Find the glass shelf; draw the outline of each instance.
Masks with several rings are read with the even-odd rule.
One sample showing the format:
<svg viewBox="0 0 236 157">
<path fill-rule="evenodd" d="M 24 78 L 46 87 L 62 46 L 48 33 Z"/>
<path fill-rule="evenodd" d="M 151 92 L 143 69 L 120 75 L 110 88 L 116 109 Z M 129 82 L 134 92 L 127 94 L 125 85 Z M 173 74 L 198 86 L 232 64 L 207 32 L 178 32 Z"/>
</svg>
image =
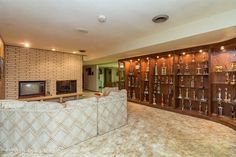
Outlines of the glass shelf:
<svg viewBox="0 0 236 157">
<path fill-rule="evenodd" d="M 213 71 L 213 73 L 224 73 L 229 72 L 227 73 L 232 73 L 236 72 L 236 70 L 224 70 L 222 71 Z"/>
<path fill-rule="evenodd" d="M 206 61 L 198 61 L 192 62 L 192 61 L 187 63 L 187 64 L 191 65 L 192 64 L 198 64 L 199 63 L 200 64 L 208 62 L 208 59 L 204 60 Z M 186 63 L 175 63 L 173 64 L 179 65 L 177 64 L 182 65 L 186 65 Z"/>
<path fill-rule="evenodd" d="M 221 101 L 221 103 L 225 104 L 229 104 L 235 106 L 236 106 L 236 103 L 230 102 Z M 214 99 L 216 100 L 213 100 L 213 102 L 218 103 L 218 100 Z"/>
<path fill-rule="evenodd" d="M 179 88 L 184 88 L 195 89 L 199 89 L 208 90 L 208 87 L 196 87 L 182 86 L 176 86 Z"/>
<path fill-rule="evenodd" d="M 217 85 L 232 85 L 230 86 L 234 85 L 232 86 L 236 85 L 236 84 L 234 84 L 223 82 L 213 82 L 210 84 Z"/>
<path fill-rule="evenodd" d="M 160 77 L 165 76 L 173 76 L 175 74 L 168 74 L 164 75 L 153 75 L 156 76 L 162 76 Z"/>
<path fill-rule="evenodd" d="M 177 74 L 177 76 L 208 76 L 210 74 Z"/>
<path fill-rule="evenodd" d="M 130 88 L 137 88 L 134 86 L 127 86 Z"/>
<path fill-rule="evenodd" d="M 159 83 L 162 85 L 173 85 L 173 83 Z"/>
<path fill-rule="evenodd" d="M 207 99 L 201 100 L 203 99 L 199 99 L 185 98 L 178 98 L 178 97 L 175 99 L 182 100 L 186 100 L 191 101 L 189 100 L 194 101 L 206 103 L 209 101 Z"/>
</svg>

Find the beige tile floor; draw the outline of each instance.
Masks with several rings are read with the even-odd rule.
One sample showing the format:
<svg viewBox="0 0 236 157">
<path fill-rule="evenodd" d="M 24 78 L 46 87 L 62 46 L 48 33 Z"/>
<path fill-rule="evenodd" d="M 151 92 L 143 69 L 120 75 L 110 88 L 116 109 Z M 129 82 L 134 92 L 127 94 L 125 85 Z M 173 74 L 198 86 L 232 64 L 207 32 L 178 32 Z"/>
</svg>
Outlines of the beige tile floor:
<svg viewBox="0 0 236 157">
<path fill-rule="evenodd" d="M 133 103 L 129 103 L 129 116 L 128 125 L 101 136 L 90 139 L 84 142 L 57 153 L 53 154 L 31 154 L 7 153 L 0 155 L 3 157 L 15 156 L 20 157 L 36 156 L 57 157 L 65 156 L 66 157 L 143 157 L 216 157 L 236 157 L 236 131 L 220 124 L 196 118 L 170 112 L 139 105 Z"/>
</svg>

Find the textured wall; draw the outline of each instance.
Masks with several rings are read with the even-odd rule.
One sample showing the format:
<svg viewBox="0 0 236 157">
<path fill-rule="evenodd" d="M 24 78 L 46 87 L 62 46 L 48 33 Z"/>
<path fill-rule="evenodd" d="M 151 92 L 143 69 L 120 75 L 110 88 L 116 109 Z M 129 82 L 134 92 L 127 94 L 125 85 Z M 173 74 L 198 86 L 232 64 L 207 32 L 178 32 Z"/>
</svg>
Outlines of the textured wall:
<svg viewBox="0 0 236 157">
<path fill-rule="evenodd" d="M 5 95 L 4 97 L 5 93 L 5 89 L 4 87 L 5 85 L 4 78 L 1 78 L 0 81 L 0 99 L 4 99 Z M 0 37 L 0 58 L 3 58 L 4 60 L 4 45 L 2 40 L 1 39 Z"/>
<path fill-rule="evenodd" d="M 97 67 L 96 65 L 92 65 L 90 66 L 84 66 L 84 89 L 94 91 L 98 91 L 97 86 L 97 80 L 98 82 L 97 75 Z M 87 71 L 86 70 L 87 68 L 91 68 L 91 70 L 93 73 L 93 75 L 88 75 Z"/>
<path fill-rule="evenodd" d="M 18 98 L 18 81 L 24 81 L 45 80 L 47 85 L 46 90 L 50 92 L 52 95 L 56 95 L 56 80 L 77 80 L 77 92 L 82 92 L 82 56 L 78 55 L 71 54 L 59 52 L 54 52 L 46 50 L 19 47 L 15 46 L 11 46 L 7 45 L 5 46 L 6 70 L 6 84 L 5 93 L 6 99 L 14 99 Z"/>
</svg>

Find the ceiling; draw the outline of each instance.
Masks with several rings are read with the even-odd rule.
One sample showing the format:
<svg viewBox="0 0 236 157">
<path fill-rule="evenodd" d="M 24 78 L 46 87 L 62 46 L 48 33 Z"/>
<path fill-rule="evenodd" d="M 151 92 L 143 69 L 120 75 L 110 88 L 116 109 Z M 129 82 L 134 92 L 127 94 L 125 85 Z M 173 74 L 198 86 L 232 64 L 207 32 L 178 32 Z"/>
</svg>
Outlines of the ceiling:
<svg viewBox="0 0 236 157">
<path fill-rule="evenodd" d="M 112 63 L 98 64 L 98 67 L 105 68 L 118 68 L 118 62 L 110 62 Z"/>
<path fill-rule="evenodd" d="M 110 62 L 126 56 L 128 54 L 129 56 L 163 50 L 180 48 L 178 40 L 185 46 L 191 46 L 191 44 L 199 44 L 199 41 L 203 39 L 204 43 L 213 42 L 236 36 L 235 28 L 236 24 L 236 0 L 229 0 L 225 1 L 221 0 L 137 0 L 133 1 L 123 0 L 69 0 L 17 0 L 0 0 L 0 33 L 3 39 L 6 44 L 19 45 L 25 42 L 29 42 L 32 47 L 36 48 L 49 49 L 56 48 L 57 50 L 71 53 L 76 50 L 83 49 L 87 50 L 85 60 L 89 63 Z M 159 24 L 153 23 L 151 19 L 158 14 L 168 14 L 170 17 L 166 23 Z M 102 14 L 107 17 L 106 23 L 99 23 L 97 17 Z M 219 38 L 205 35 L 217 31 Z M 87 29 L 88 33 L 77 32 L 77 28 Z M 189 45 L 182 42 L 190 40 L 195 40 Z"/>
</svg>

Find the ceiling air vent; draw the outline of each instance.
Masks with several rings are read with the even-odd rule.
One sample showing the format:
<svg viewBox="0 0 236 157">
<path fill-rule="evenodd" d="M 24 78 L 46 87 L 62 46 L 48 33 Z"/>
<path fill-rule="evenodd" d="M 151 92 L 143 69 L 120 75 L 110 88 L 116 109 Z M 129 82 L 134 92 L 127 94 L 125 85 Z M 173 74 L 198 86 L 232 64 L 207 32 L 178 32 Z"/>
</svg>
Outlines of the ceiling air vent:
<svg viewBox="0 0 236 157">
<path fill-rule="evenodd" d="M 162 23 L 168 20 L 169 18 L 169 16 L 167 15 L 159 15 L 157 16 L 156 16 L 151 20 L 155 23 Z"/>
<path fill-rule="evenodd" d="M 80 53 L 85 53 L 87 51 L 85 50 L 79 50 Z"/>
</svg>

